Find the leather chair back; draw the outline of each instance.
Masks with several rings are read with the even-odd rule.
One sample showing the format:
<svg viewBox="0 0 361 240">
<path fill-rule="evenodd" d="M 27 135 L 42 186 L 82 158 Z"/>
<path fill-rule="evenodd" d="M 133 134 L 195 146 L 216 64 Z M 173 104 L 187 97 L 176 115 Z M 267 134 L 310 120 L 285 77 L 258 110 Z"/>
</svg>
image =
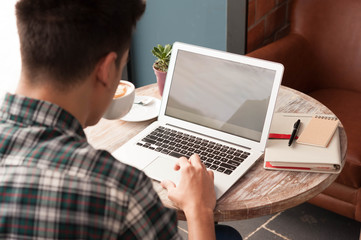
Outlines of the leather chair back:
<svg viewBox="0 0 361 240">
<path fill-rule="evenodd" d="M 291 32 L 298 34 L 304 37 L 309 45 L 316 64 L 314 74 L 318 74 L 314 78 L 317 82 L 317 88 L 333 88 L 353 90 L 361 92 L 361 0 L 330 0 L 326 1 L 322 0 L 294 0 L 291 16 Z"/>
</svg>

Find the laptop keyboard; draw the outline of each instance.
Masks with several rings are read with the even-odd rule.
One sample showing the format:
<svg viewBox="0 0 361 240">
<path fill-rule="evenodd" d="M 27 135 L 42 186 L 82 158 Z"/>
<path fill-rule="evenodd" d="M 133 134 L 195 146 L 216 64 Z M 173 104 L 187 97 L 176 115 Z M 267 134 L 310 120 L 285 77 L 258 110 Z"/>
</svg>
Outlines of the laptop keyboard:
<svg viewBox="0 0 361 240">
<path fill-rule="evenodd" d="M 183 156 L 188 158 L 195 153 L 199 155 L 201 160 L 207 168 L 229 175 L 238 167 L 242 164 L 242 163 L 250 154 L 250 153 L 224 145 L 217 143 L 188 134 L 160 126 L 154 130 L 143 139 L 137 143 L 137 145 L 178 158 Z"/>
</svg>

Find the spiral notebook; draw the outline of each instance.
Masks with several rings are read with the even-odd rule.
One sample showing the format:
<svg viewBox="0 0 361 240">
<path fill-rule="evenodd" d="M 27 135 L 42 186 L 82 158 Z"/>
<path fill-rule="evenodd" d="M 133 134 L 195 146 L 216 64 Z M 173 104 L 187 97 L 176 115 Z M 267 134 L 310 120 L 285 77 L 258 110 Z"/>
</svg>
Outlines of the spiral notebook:
<svg viewBox="0 0 361 240">
<path fill-rule="evenodd" d="M 311 114 L 307 114 L 275 113 L 273 117 L 272 123 L 270 131 L 270 136 L 280 136 L 268 140 L 264 158 L 264 168 L 272 170 L 316 172 L 329 173 L 338 173 L 342 170 L 341 157 L 340 140 L 338 128 L 338 120 L 315 117 Z M 290 147 L 287 143 L 294 124 L 299 118 L 301 121 L 298 140 L 303 135 L 310 138 L 306 140 L 305 144 L 301 144 L 297 141 Z M 320 140 L 314 141 L 318 134 L 321 134 L 325 137 Z M 326 142 L 327 147 L 315 146 L 320 143 L 324 145 Z M 333 115 L 327 115 L 327 117 L 336 117 Z"/>
<path fill-rule="evenodd" d="M 299 137 L 297 141 L 297 143 L 310 145 L 322 147 L 327 147 L 329 144 L 338 126 L 339 121 L 336 117 L 324 116 L 319 116 L 315 115 L 317 116 L 313 116 L 309 123 L 308 123 L 306 127 Z"/>
</svg>

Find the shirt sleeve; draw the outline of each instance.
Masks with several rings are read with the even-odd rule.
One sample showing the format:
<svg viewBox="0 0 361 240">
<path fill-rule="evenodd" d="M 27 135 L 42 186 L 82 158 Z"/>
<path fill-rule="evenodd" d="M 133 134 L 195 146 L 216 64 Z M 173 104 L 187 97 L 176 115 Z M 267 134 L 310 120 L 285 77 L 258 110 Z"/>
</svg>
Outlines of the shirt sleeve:
<svg viewBox="0 0 361 240">
<path fill-rule="evenodd" d="M 143 173 L 141 173 L 139 179 L 138 184 L 129 200 L 128 210 L 125 219 L 125 230 L 122 234 L 122 239 L 181 239 L 178 233 L 176 213 L 174 210 L 167 208 L 163 205 L 158 195 L 155 191 L 149 178 Z"/>
</svg>

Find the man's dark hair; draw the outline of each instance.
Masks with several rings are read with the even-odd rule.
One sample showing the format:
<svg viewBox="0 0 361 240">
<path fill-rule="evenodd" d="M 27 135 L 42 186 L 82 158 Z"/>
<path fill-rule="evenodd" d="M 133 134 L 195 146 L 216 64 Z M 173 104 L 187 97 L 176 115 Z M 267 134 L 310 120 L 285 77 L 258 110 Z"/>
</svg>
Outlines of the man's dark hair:
<svg viewBox="0 0 361 240">
<path fill-rule="evenodd" d="M 122 55 L 129 46 L 132 32 L 138 20 L 145 10 L 145 5 L 144 0 L 20 0 L 16 5 L 16 12 L 18 29 L 21 47 L 22 63 L 26 68 L 26 72 L 32 80 L 40 73 L 46 73 L 56 80 L 59 86 L 68 87 L 73 85 L 82 78 L 89 75 L 99 60 L 110 52 L 116 52 L 118 56 L 117 61 L 118 65 Z"/>
</svg>

